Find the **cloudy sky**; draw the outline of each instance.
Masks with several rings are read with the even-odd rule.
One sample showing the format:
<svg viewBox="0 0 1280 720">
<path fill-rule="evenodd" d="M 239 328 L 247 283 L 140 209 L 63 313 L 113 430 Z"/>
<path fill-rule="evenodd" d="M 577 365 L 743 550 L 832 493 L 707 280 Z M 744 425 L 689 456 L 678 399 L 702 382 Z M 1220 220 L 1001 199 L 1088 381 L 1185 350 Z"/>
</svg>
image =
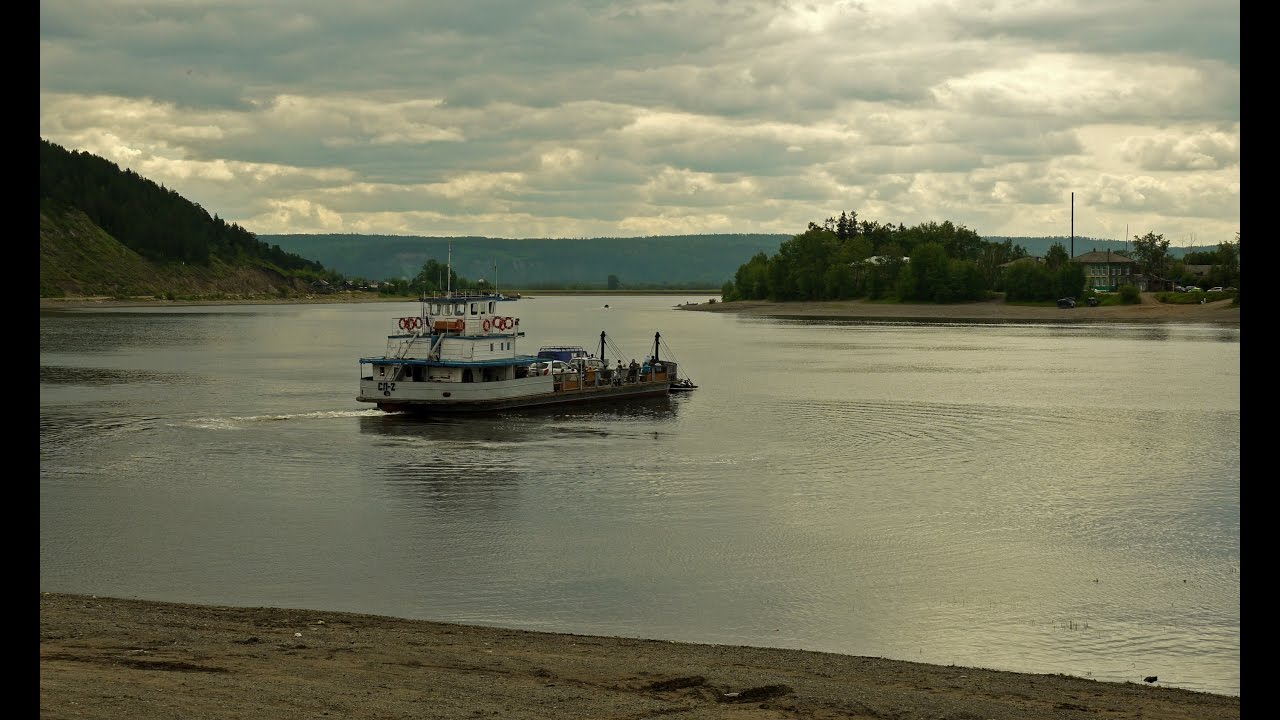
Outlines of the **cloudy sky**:
<svg viewBox="0 0 1280 720">
<path fill-rule="evenodd" d="M 326 233 L 580 237 L 759 232 L 795 234 L 844 210 L 881 223 L 954 222 L 985 236 L 1077 236 L 1122 240 L 1154 231 L 1178 246 L 1235 240 L 1240 224 L 1240 4 L 1229 0 L 888 0 L 877 1 L 645 0 L 294 1 L 58 0 L 40 3 L 40 134 L 45 140 L 110 159 L 259 234 Z"/>
</svg>

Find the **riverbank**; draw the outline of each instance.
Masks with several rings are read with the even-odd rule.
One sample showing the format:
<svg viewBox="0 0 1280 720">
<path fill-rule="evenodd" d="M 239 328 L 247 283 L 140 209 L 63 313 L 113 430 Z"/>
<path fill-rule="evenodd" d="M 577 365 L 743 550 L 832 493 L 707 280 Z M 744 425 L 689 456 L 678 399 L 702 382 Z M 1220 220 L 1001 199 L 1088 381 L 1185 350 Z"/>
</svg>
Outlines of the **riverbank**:
<svg viewBox="0 0 1280 720">
<path fill-rule="evenodd" d="M 737 720 L 776 718 L 946 718 L 952 720 L 1041 720 L 1075 718 L 1214 720 L 1240 717 L 1240 698 L 1162 687 L 1158 678 L 1114 684 L 1060 675 L 1036 675 L 793 650 L 690 644 L 638 639 L 534 632 L 324 611 L 192 605 L 42 592 L 40 596 L 40 717 L 45 718 L 180 718 L 184 720 L 269 717 L 273 720 L 400 717 L 594 720 L 655 717 Z"/>
<path fill-rule="evenodd" d="M 418 303 L 418 297 L 402 296 L 387 296 L 376 292 L 348 291 L 329 292 L 286 297 L 267 296 L 255 297 L 222 297 L 215 299 L 200 299 L 172 300 L 155 297 L 141 297 L 123 298 L 108 296 L 86 296 L 42 297 L 39 302 L 41 309 L 111 307 L 211 306 L 232 305 L 321 304 L 366 303 Z M 686 297 L 704 295 L 711 291 L 597 291 L 563 291 L 548 290 L 511 294 L 512 297 L 531 299 L 540 296 L 582 296 L 587 297 L 624 295 Z"/>
<path fill-rule="evenodd" d="M 1082 303 L 1074 308 L 1012 304 L 1000 299 L 951 304 L 930 304 L 875 302 L 866 300 L 799 302 L 742 301 L 691 304 L 680 306 L 684 310 L 727 313 L 749 316 L 784 318 L 812 318 L 853 320 L 979 322 L 1082 322 L 1201 323 L 1236 325 L 1240 324 L 1240 306 L 1227 299 L 1199 304 L 1170 304 L 1157 301 L 1154 293 L 1142 293 L 1140 303 L 1129 305 L 1102 305 L 1092 308 Z"/>
<path fill-rule="evenodd" d="M 952 304 L 874 302 L 866 300 L 799 302 L 752 301 L 684 303 L 674 306 L 681 310 L 739 314 L 744 316 L 914 322 L 1087 322 L 1200 323 L 1240 325 L 1240 307 L 1228 299 L 1200 304 L 1170 304 L 1158 302 L 1154 293 L 1143 293 L 1139 304 L 1090 307 L 1083 304 L 1071 309 L 1043 306 L 1012 304 L 999 299 Z M 100 307 L 150 307 L 220 305 L 359 303 L 377 302 L 396 303 L 416 302 L 414 298 L 381 296 L 375 293 L 342 292 L 289 298 L 257 298 L 183 301 L 156 299 L 123 299 L 100 297 L 40 298 L 40 309 L 80 309 Z"/>
</svg>

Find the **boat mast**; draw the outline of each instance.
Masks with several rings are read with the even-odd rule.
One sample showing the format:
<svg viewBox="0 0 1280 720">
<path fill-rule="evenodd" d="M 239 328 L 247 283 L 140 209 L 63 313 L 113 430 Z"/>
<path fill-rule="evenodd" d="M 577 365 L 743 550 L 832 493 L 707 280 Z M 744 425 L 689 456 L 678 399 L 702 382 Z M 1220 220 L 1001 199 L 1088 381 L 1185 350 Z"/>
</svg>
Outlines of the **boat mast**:
<svg viewBox="0 0 1280 720">
<path fill-rule="evenodd" d="M 655 337 L 652 356 L 652 362 L 656 363 L 658 361 L 659 357 L 660 333 L 655 332 Z"/>
<path fill-rule="evenodd" d="M 600 343 L 599 358 L 603 361 L 605 361 L 606 334 L 603 330 L 600 335 Z M 605 363 L 607 366 L 607 361 Z"/>
<path fill-rule="evenodd" d="M 451 282 L 452 271 L 451 270 L 451 259 L 452 241 L 450 240 L 448 244 L 447 257 L 446 286 L 447 285 L 446 297 L 452 297 Z"/>
</svg>

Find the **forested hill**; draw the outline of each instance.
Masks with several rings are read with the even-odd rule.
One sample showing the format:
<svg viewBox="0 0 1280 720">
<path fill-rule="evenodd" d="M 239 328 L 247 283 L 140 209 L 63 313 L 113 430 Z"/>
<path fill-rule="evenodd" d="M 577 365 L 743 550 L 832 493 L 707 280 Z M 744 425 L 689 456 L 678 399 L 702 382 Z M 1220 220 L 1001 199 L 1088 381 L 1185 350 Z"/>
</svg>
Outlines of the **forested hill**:
<svg viewBox="0 0 1280 720">
<path fill-rule="evenodd" d="M 260 241 L 252 232 L 207 213 L 202 207 L 153 182 L 100 157 L 83 152 L 72 152 L 41 138 L 39 178 L 40 222 L 40 290 L 42 298 L 66 295 L 163 296 L 283 296 L 306 291 L 311 280 L 333 277 L 321 264 Z"/>
<path fill-rule="evenodd" d="M 721 234 L 615 238 L 555 239 L 509 239 L 478 237 L 446 237 L 320 234 L 316 235 L 262 235 L 262 239 L 284 249 L 314 259 L 350 277 L 377 280 L 415 277 L 430 258 L 447 264 L 451 254 L 453 271 L 469 279 L 483 279 L 504 288 L 559 287 L 606 287 L 610 276 L 615 276 L 620 287 L 718 288 L 733 276 L 739 266 L 758 253 L 774 254 L 789 234 Z"/>
</svg>

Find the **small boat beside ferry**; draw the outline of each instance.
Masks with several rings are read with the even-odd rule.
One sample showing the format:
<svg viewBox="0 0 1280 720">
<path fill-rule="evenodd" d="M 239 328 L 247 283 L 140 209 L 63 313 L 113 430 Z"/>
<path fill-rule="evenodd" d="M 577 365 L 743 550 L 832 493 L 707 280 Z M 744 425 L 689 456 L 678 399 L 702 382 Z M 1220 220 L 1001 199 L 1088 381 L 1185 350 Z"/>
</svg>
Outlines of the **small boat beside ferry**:
<svg viewBox="0 0 1280 720">
<path fill-rule="evenodd" d="M 524 336 L 515 307 L 518 297 L 486 292 L 449 291 L 441 295 L 423 298 L 418 314 L 395 318 L 395 331 L 387 335 L 384 355 L 360 358 L 359 402 L 372 403 L 385 412 L 466 413 L 620 400 L 685 392 L 698 387 L 687 377 L 680 374 L 677 362 L 662 356 L 661 334 L 655 332 L 651 351 L 643 363 L 625 361 L 614 347 L 616 360 L 605 357 L 611 345 L 602 330 L 597 353 L 578 345 L 542 346 L 535 355 L 523 354 L 519 347 Z"/>
</svg>

